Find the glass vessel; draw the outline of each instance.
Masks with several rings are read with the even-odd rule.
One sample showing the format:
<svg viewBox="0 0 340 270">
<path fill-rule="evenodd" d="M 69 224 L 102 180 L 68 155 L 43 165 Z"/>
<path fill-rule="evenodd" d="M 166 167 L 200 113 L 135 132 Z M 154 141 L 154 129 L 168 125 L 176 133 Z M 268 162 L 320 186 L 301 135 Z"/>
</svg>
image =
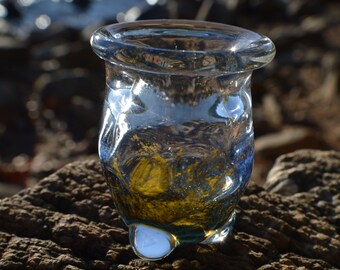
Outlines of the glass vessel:
<svg viewBox="0 0 340 270">
<path fill-rule="evenodd" d="M 90 41 L 94 51 L 106 63 L 106 94 L 99 140 L 99 155 L 114 203 L 122 219 L 129 228 L 129 236 L 131 245 L 138 256 L 148 260 L 157 260 L 166 256 L 178 245 L 184 243 L 212 243 L 222 241 L 232 229 L 235 217 L 235 207 L 246 186 L 252 171 L 254 151 L 250 82 L 252 71 L 269 63 L 275 55 L 275 47 L 269 38 L 247 30 L 232 26 L 208 22 L 180 20 L 155 20 L 107 25 L 95 31 Z"/>
</svg>

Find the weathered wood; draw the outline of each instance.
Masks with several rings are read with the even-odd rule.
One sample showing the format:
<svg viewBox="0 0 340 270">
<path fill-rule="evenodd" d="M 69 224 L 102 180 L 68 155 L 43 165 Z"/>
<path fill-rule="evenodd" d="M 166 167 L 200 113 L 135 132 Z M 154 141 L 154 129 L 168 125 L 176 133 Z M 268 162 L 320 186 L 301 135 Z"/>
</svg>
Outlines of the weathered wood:
<svg viewBox="0 0 340 270">
<path fill-rule="evenodd" d="M 0 201 L 0 269 L 98 269 L 115 269 L 120 270 L 153 269 L 175 270 L 186 269 L 260 269 L 264 270 L 275 269 L 295 269 L 299 267 L 306 267 L 300 269 L 340 269 L 340 239 L 339 235 L 340 205 L 340 152 L 300 151 L 279 158 L 274 168 L 275 185 L 268 182 L 268 186 L 274 186 L 285 180 L 297 185 L 296 193 L 287 196 L 267 191 L 255 185 L 249 185 L 247 192 L 241 199 L 234 231 L 225 243 L 217 245 L 188 245 L 179 247 L 166 259 L 156 262 L 147 262 L 137 258 L 128 244 L 127 232 L 115 210 L 98 161 L 76 162 L 66 166 L 43 180 L 35 187 L 23 191 L 14 196 Z"/>
</svg>

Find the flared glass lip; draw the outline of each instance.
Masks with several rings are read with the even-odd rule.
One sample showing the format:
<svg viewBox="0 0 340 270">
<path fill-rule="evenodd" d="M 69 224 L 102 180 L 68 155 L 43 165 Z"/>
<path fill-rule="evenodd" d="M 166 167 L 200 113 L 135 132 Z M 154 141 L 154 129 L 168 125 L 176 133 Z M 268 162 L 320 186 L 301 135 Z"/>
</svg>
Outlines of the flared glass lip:
<svg viewBox="0 0 340 270">
<path fill-rule="evenodd" d="M 246 29 L 234 26 L 218 23 L 203 21 L 163 19 L 162 20 L 151 20 L 120 23 L 104 26 L 96 30 L 91 37 L 91 45 L 95 53 L 101 58 L 110 63 L 126 68 L 149 72 L 194 75 L 202 75 L 214 73 L 225 74 L 247 72 L 260 68 L 267 64 L 275 57 L 275 47 L 272 41 L 267 37 Z"/>
</svg>

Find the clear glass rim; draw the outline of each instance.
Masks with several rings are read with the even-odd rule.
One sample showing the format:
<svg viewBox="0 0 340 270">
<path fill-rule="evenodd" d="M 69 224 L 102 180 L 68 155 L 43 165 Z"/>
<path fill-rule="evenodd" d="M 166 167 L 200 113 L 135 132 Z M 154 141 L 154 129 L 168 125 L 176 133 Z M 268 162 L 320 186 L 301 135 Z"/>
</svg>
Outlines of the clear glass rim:
<svg viewBox="0 0 340 270">
<path fill-rule="evenodd" d="M 267 37 L 246 29 L 235 26 L 212 22 L 203 21 L 185 20 L 161 19 L 163 20 L 152 20 L 118 23 L 104 26 L 98 29 L 93 33 L 90 43 L 95 53 L 101 58 L 110 63 L 127 68 L 157 73 L 188 74 L 195 74 L 218 73 L 227 74 L 251 71 L 262 67 L 269 63 L 275 56 L 275 47 L 272 41 Z M 167 48 L 145 44 L 138 41 L 139 36 L 145 38 L 156 39 L 168 34 L 172 31 L 175 35 L 177 30 L 187 31 L 188 38 L 198 38 L 194 35 L 201 34 L 199 38 L 203 41 L 211 39 L 211 35 L 215 35 L 215 43 L 221 43 L 219 47 L 204 49 L 187 49 Z M 147 56 L 159 56 L 159 65 L 147 63 Z M 203 65 L 199 62 L 207 58 L 212 60 L 213 64 Z M 179 62 L 176 64 L 168 65 L 172 62 Z M 158 31 L 164 31 L 161 33 L 154 34 Z M 182 33 L 178 37 L 183 38 Z M 132 37 L 137 39 L 128 39 Z M 195 61 L 195 65 L 191 64 Z"/>
</svg>

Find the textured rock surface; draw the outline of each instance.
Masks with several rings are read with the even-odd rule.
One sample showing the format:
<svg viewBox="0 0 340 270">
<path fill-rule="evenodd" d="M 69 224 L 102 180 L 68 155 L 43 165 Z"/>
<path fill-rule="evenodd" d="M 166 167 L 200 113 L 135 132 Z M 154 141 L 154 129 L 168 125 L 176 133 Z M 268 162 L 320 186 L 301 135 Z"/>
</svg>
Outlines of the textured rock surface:
<svg viewBox="0 0 340 270">
<path fill-rule="evenodd" d="M 305 190 L 299 187 L 300 192 L 286 196 L 266 191 L 256 185 L 250 185 L 246 193 L 241 200 L 234 232 L 225 243 L 213 246 L 197 245 L 190 245 L 179 247 L 166 259 L 156 262 L 147 262 L 137 258 L 128 244 L 127 232 L 112 204 L 106 184 L 101 174 L 100 165 L 95 161 L 76 162 L 67 166 L 43 180 L 34 188 L 25 190 L 14 196 L 0 201 L 0 269 L 104 269 L 126 270 L 143 269 L 162 269 L 166 270 L 195 269 L 308 269 L 340 269 L 339 207 L 340 209 L 339 184 L 339 174 L 333 170 L 337 165 L 339 153 L 331 152 L 300 152 L 291 155 L 296 168 L 303 159 L 305 165 L 315 162 L 315 157 L 320 156 L 320 160 L 324 160 L 325 155 L 329 156 L 328 165 L 323 167 L 318 179 L 311 178 L 308 170 L 301 170 L 297 178 L 289 178 L 300 183 L 307 181 L 311 185 Z M 280 159 L 285 161 L 289 155 Z"/>
<path fill-rule="evenodd" d="M 324 146 L 321 140 L 313 130 L 306 128 L 298 128 L 294 127 L 296 128 L 285 129 L 279 132 L 266 135 L 258 137 L 255 142 L 255 152 L 259 155 L 267 158 L 274 159 L 281 155 L 298 149 L 305 148 L 321 149 Z"/>
<path fill-rule="evenodd" d="M 276 161 L 273 168 L 269 172 L 265 185 L 264 185 L 267 190 L 283 194 L 289 195 L 297 192 L 308 191 L 315 187 L 319 190 L 323 189 L 327 189 L 331 182 L 339 184 L 340 182 L 340 152 L 332 151 L 304 150 L 301 150 L 280 156 Z M 328 201 L 326 194 L 323 200 Z"/>
</svg>

